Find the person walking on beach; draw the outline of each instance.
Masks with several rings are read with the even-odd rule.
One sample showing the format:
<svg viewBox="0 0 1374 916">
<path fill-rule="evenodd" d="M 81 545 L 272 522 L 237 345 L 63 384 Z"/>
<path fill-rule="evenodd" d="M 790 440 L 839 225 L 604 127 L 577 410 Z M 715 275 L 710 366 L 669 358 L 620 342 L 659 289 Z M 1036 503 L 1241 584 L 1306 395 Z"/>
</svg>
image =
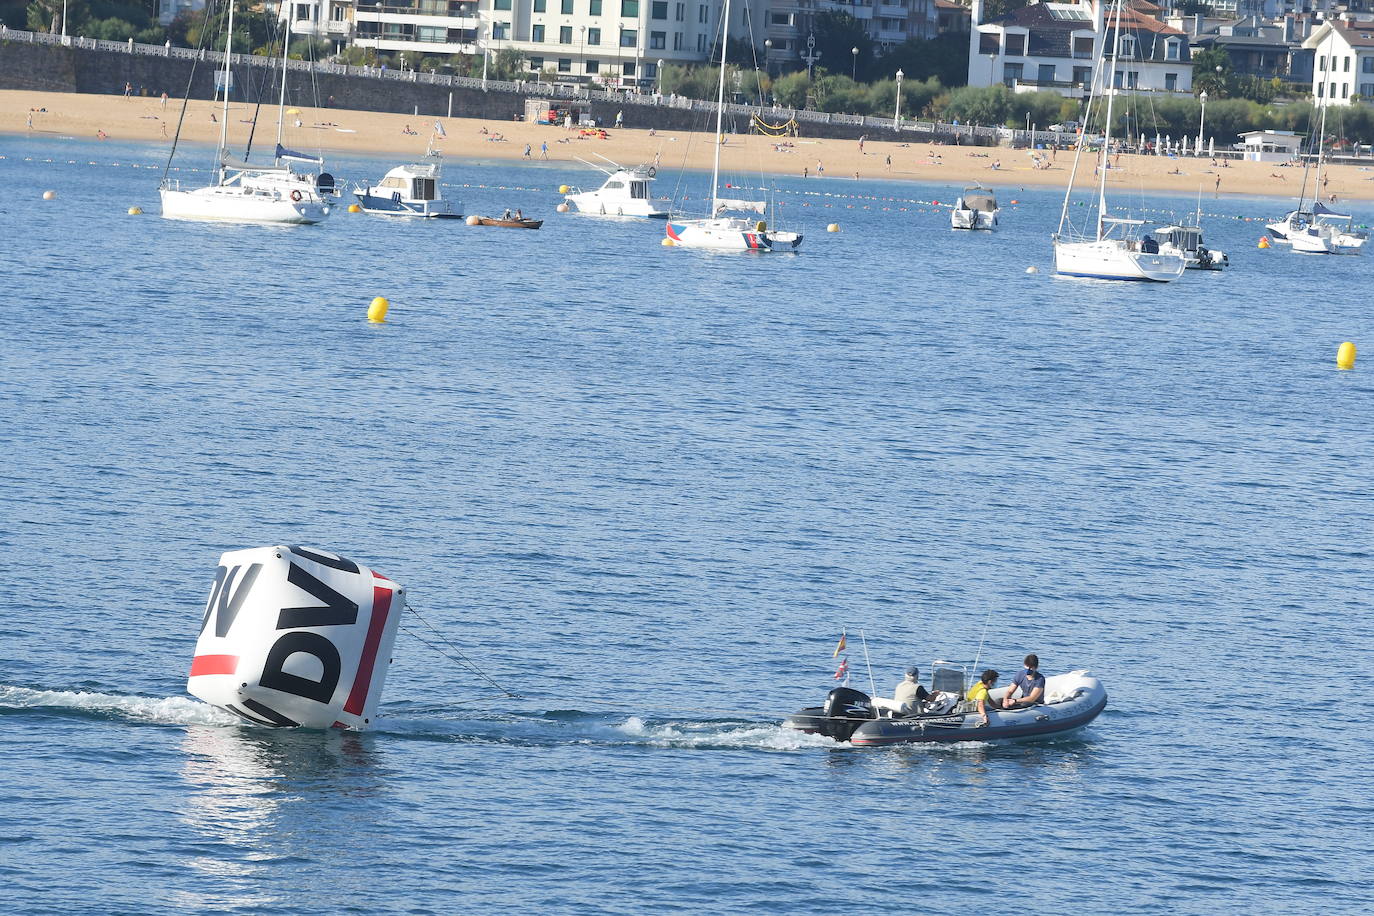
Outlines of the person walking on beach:
<svg viewBox="0 0 1374 916">
<path fill-rule="evenodd" d="M 803 178 L 805 179 L 809 178 L 809 170 L 807 167 L 803 167 Z"/>
<path fill-rule="evenodd" d="M 126 80 L 126 84 L 124 90 L 124 98 L 130 98 L 132 94 L 132 83 Z"/>
<path fill-rule="evenodd" d="M 1215 180 L 1214 197 L 1219 196 L 1219 191 L 1221 180 L 1220 176 L 1218 175 Z"/>
<path fill-rule="evenodd" d="M 548 159 L 547 151 L 548 153 L 547 141 L 541 142 L 541 159 Z"/>
<path fill-rule="evenodd" d="M 161 92 L 161 107 L 165 110 L 167 107 L 168 99 L 168 95 L 166 91 Z"/>
<path fill-rule="evenodd" d="M 887 155 L 885 159 L 885 166 L 886 170 L 890 172 L 892 163 L 891 160 L 891 156 Z"/>
<path fill-rule="evenodd" d="M 618 129 L 622 127 L 623 121 L 623 111 L 618 110 L 615 118 L 615 122 L 614 126 Z"/>
<path fill-rule="evenodd" d="M 861 135 L 858 141 L 858 145 L 859 151 L 861 155 L 865 155 L 864 150 L 864 146 L 866 139 L 866 135 Z"/>
<path fill-rule="evenodd" d="M 531 146 L 528 142 L 524 149 L 523 157 L 528 159 L 532 157 L 532 151 Z"/>
</svg>

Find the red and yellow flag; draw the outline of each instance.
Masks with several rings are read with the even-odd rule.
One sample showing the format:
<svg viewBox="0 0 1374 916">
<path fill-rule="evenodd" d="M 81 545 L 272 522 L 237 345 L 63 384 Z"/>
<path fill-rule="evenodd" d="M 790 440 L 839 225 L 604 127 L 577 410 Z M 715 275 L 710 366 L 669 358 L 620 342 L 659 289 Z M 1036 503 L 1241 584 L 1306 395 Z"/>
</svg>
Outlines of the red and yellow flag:
<svg viewBox="0 0 1374 916">
<path fill-rule="evenodd" d="M 838 657 L 842 651 L 844 651 L 846 647 L 846 634 L 843 633 L 832 655 L 832 658 Z"/>
</svg>

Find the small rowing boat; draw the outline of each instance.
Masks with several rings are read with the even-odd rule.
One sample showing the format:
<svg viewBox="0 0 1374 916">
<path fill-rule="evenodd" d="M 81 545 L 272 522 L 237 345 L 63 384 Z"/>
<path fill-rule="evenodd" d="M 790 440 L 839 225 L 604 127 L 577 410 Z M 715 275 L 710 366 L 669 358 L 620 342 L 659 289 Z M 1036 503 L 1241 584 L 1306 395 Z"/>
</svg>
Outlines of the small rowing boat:
<svg viewBox="0 0 1374 916">
<path fill-rule="evenodd" d="M 530 229 L 538 229 L 542 226 L 543 220 L 532 219 L 521 216 L 513 216 L 496 218 L 475 215 L 468 217 L 468 225 L 479 226 L 491 226 L 507 228 Z"/>
</svg>

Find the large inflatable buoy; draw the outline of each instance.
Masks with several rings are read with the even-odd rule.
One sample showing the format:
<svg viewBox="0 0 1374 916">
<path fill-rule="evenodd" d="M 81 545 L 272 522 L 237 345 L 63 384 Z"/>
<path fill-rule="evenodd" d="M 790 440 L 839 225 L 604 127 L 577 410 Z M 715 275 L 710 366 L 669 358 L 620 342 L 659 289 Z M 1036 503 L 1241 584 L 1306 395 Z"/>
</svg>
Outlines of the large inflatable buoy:
<svg viewBox="0 0 1374 916">
<path fill-rule="evenodd" d="M 320 550 L 291 545 L 230 551 L 222 555 L 203 618 L 188 681 L 188 693 L 254 724 L 276 727 L 344 728 L 361 729 L 371 724 L 381 694 L 404 599 L 402 586 L 352 561 Z"/>
</svg>

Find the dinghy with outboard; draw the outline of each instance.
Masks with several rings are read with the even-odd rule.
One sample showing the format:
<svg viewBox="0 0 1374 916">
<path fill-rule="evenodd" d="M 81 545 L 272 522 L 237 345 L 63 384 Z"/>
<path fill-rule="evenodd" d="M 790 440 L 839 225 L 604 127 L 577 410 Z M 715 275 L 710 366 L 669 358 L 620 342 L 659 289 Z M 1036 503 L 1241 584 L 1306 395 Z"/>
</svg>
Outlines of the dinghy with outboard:
<svg viewBox="0 0 1374 916">
<path fill-rule="evenodd" d="M 928 699 L 909 707 L 893 708 L 897 705 L 846 686 L 831 690 L 823 706 L 806 708 L 784 720 L 785 727 L 861 746 L 878 746 L 915 743 L 981 742 L 1065 735 L 1092 722 L 1106 706 L 1107 695 L 1101 681 L 1085 669 L 1046 677 L 1042 703 L 1011 709 L 1002 709 L 1002 701 L 1016 686 L 992 688 L 985 704 L 988 722 L 984 725 L 976 703 L 965 699 L 967 672 L 963 666 L 936 660 Z"/>
</svg>

